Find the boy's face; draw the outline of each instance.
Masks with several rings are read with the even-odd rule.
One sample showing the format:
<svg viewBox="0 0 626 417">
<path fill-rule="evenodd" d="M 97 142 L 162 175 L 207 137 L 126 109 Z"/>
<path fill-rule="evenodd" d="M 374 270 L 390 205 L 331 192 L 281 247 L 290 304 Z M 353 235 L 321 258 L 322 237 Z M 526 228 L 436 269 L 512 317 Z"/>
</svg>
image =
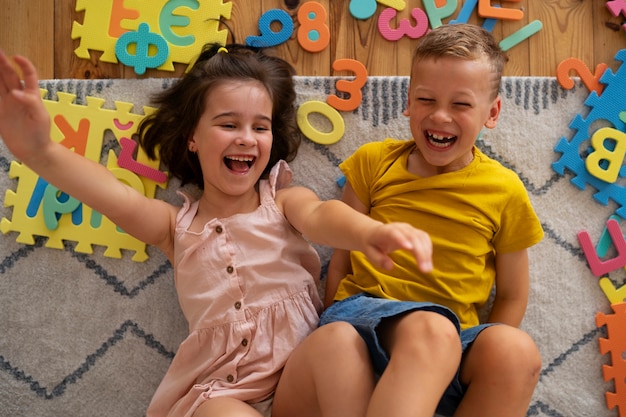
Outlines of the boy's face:
<svg viewBox="0 0 626 417">
<path fill-rule="evenodd" d="M 493 98 L 494 76 L 486 60 L 470 60 L 448 57 L 436 58 L 428 58 L 416 63 L 412 70 L 406 114 L 410 119 L 410 128 L 419 153 L 417 157 L 417 165 L 421 175 L 432 175 L 459 170 L 469 164 L 473 158 L 473 146 L 483 126 L 489 128 L 494 128 L 500 113 L 501 103 L 500 97 Z"/>
</svg>

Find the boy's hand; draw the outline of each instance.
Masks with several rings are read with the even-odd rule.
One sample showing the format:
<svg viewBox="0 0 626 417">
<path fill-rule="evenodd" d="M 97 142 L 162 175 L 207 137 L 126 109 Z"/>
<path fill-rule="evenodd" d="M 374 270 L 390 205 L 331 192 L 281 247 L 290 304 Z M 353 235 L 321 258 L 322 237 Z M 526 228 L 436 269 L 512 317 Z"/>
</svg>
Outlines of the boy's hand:
<svg viewBox="0 0 626 417">
<path fill-rule="evenodd" d="M 416 259 L 420 271 L 427 273 L 432 270 L 432 243 L 428 234 L 421 230 L 417 229 L 406 223 L 391 223 L 381 225 L 375 229 L 368 238 L 364 252 L 366 255 L 376 266 L 389 270 L 393 269 L 393 260 L 387 255 L 396 250 L 407 250 L 411 251 Z"/>
<path fill-rule="evenodd" d="M 22 83 L 16 70 L 6 55 L 0 51 L 0 135 L 9 149 L 16 158 L 22 160 L 31 158 L 41 152 L 50 141 L 50 118 L 44 106 L 41 98 L 36 70 L 29 60 L 20 56 L 15 56 L 14 61 L 20 67 L 25 81 Z"/>
</svg>

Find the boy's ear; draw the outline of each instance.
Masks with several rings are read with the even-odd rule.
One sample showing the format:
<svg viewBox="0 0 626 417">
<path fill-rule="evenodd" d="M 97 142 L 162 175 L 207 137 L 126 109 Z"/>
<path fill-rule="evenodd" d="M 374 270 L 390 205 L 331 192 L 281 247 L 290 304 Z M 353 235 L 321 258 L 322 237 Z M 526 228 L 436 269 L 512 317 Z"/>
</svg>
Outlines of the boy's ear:
<svg viewBox="0 0 626 417">
<path fill-rule="evenodd" d="M 490 109 L 488 118 L 484 124 L 485 127 L 492 129 L 496 127 L 497 123 L 501 110 L 501 103 L 502 105 L 501 97 L 498 95 L 494 100 L 492 104 Z"/>
<path fill-rule="evenodd" d="M 403 111 L 402 114 L 407 117 L 409 116 L 409 109 L 411 104 L 410 93 L 407 99 L 406 107 Z"/>
</svg>

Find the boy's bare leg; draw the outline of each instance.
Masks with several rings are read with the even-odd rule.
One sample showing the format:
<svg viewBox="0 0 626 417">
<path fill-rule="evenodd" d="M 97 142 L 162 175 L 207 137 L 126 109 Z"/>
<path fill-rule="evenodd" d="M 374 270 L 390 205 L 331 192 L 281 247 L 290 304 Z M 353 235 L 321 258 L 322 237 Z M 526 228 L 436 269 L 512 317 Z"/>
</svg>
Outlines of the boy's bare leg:
<svg viewBox="0 0 626 417">
<path fill-rule="evenodd" d="M 466 352 L 461 370 L 461 381 L 469 386 L 459 408 L 453 416 L 458 417 L 475 416 L 488 417 L 524 417 L 527 413 L 534 389 L 538 381 L 541 368 L 541 357 L 534 342 L 528 334 L 514 327 L 502 325 L 498 325 L 487 328 L 480 333 L 471 347 Z"/>
<path fill-rule="evenodd" d="M 375 383 L 371 361 L 366 345 L 353 326 L 344 322 L 334 322 L 318 328 L 297 347 L 288 360 L 278 385 L 273 404 L 272 417 L 363 417 Z"/>
<path fill-rule="evenodd" d="M 424 311 L 410 313 L 382 324 L 380 334 L 383 345 L 390 354 L 390 361 L 379 381 L 372 396 L 366 415 L 374 417 L 432 417 L 443 393 L 457 372 L 461 358 L 461 346 L 456 326 L 447 318 L 437 313 Z"/>
</svg>

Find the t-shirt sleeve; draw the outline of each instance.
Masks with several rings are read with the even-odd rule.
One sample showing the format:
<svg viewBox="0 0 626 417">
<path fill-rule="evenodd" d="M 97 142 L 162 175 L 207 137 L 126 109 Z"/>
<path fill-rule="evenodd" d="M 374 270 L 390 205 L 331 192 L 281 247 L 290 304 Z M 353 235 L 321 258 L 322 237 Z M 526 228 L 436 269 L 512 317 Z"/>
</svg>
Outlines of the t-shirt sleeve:
<svg viewBox="0 0 626 417">
<path fill-rule="evenodd" d="M 516 177 L 511 186 L 511 197 L 502 212 L 500 227 L 494 238 L 494 246 L 497 253 L 509 253 L 528 248 L 536 244 L 543 238 L 544 234 L 540 221 L 532 205 L 527 192 L 521 181 Z"/>
<path fill-rule="evenodd" d="M 378 168 L 382 152 L 383 142 L 370 142 L 359 147 L 355 152 L 339 165 L 347 180 L 351 185 L 360 201 L 367 207 L 371 206 L 370 192 L 372 183 L 375 173 Z"/>
</svg>

